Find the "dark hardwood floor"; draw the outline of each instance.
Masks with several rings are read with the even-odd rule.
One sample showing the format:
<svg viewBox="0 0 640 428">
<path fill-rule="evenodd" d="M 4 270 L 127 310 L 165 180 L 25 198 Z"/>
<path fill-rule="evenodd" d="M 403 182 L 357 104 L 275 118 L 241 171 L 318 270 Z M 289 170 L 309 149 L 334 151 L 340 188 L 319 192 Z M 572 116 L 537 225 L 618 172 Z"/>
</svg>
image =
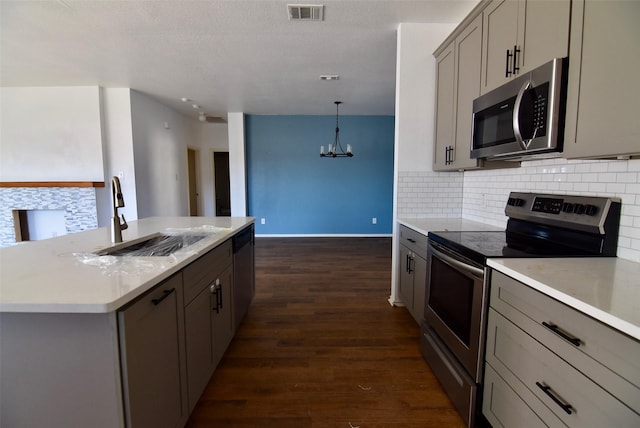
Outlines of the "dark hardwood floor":
<svg viewBox="0 0 640 428">
<path fill-rule="evenodd" d="M 391 266 L 391 238 L 257 238 L 256 243 L 256 295 L 251 307 L 188 422 L 187 427 L 462 427 L 463 423 L 419 352 L 419 328 L 406 309 L 389 306 Z"/>
</svg>

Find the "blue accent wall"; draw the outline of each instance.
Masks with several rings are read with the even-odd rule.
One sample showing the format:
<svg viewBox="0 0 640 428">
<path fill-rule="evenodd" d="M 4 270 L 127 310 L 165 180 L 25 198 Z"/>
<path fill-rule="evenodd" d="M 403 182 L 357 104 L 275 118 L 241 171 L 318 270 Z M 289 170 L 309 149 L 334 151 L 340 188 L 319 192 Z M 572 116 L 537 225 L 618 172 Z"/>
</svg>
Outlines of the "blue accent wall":
<svg viewBox="0 0 640 428">
<path fill-rule="evenodd" d="M 392 234 L 394 116 L 341 116 L 339 121 L 341 146 L 352 145 L 353 158 L 320 158 L 320 145 L 327 150 L 329 144 L 333 144 L 335 133 L 335 116 L 264 116 L 248 115 L 245 120 L 247 175 L 248 215 L 256 217 L 256 234 Z M 377 224 L 372 224 L 372 217 L 377 218 Z M 266 224 L 261 225 L 261 218 L 266 219 Z"/>
</svg>

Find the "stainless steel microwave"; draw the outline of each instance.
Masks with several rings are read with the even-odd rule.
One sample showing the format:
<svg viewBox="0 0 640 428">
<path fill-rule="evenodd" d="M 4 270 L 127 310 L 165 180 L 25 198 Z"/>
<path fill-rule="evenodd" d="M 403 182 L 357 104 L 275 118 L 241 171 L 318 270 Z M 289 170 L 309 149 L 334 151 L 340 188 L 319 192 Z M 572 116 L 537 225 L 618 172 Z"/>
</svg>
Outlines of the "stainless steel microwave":
<svg viewBox="0 0 640 428">
<path fill-rule="evenodd" d="M 471 158 L 482 158 L 497 160 L 520 160 L 530 158 L 551 157 L 558 156 L 562 150 L 566 101 L 566 82 L 568 58 L 557 58 L 514 79 L 474 100 L 473 107 Z"/>
</svg>

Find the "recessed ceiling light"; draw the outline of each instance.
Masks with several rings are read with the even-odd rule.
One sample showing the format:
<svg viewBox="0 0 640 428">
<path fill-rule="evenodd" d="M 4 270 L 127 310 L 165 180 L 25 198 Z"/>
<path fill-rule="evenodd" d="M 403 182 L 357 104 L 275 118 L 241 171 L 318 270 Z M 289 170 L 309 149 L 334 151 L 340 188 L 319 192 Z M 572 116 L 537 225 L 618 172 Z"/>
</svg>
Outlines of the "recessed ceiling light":
<svg viewBox="0 0 640 428">
<path fill-rule="evenodd" d="M 191 100 L 189 98 L 183 97 L 181 99 L 182 102 L 191 102 Z"/>
<path fill-rule="evenodd" d="M 339 80 L 339 75 L 321 75 L 320 78 L 320 80 Z"/>
<path fill-rule="evenodd" d="M 197 104 L 192 104 L 193 109 L 200 109 L 200 106 Z"/>
</svg>

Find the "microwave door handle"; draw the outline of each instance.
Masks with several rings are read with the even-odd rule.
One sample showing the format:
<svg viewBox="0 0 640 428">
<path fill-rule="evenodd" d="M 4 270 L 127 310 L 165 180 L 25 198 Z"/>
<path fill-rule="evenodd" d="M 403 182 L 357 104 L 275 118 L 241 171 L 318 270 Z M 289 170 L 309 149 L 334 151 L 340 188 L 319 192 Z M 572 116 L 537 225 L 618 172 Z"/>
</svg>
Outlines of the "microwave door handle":
<svg viewBox="0 0 640 428">
<path fill-rule="evenodd" d="M 531 141 L 530 139 L 526 142 L 523 140 L 519 125 L 519 113 L 522 101 L 523 96 L 527 89 L 531 88 L 531 81 L 527 79 L 527 81 L 521 88 L 517 96 L 514 104 L 513 117 L 513 127 L 514 133 L 516 140 L 523 150 L 527 150 L 529 144 Z"/>
<path fill-rule="evenodd" d="M 436 256 L 448 264 L 459 269 L 467 272 L 472 274 L 472 275 L 481 279 L 484 277 L 484 271 L 474 266 L 469 265 L 453 258 L 443 253 L 430 245 L 429 248 L 433 253 Z"/>
</svg>

